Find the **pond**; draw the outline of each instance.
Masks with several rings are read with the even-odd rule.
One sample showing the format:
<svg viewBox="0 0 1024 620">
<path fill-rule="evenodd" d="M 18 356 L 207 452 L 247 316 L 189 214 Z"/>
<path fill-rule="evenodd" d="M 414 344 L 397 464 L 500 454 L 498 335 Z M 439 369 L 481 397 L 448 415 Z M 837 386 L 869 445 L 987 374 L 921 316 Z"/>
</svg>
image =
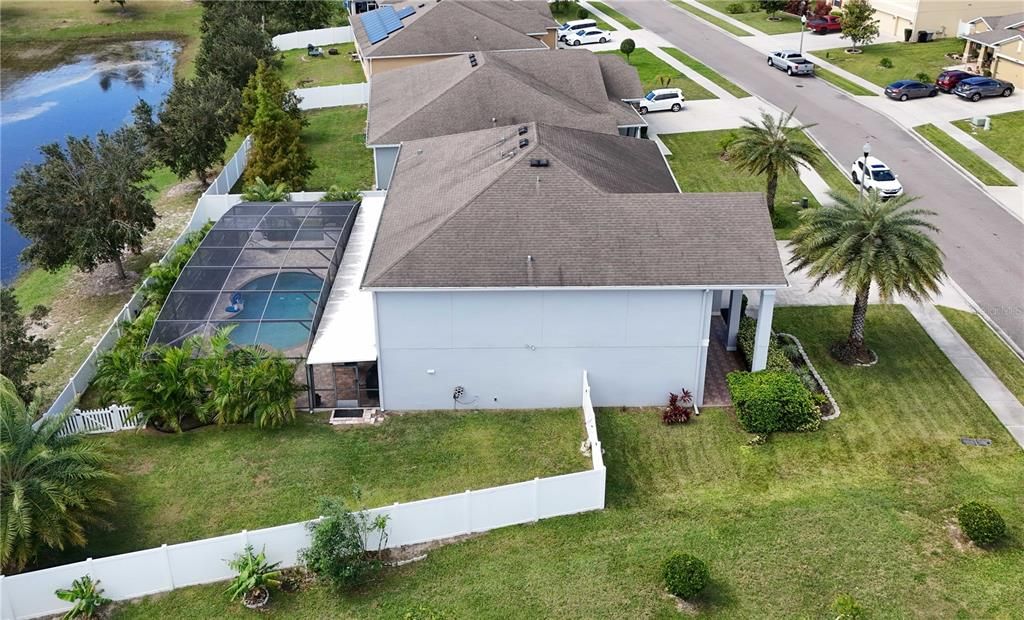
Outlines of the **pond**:
<svg viewBox="0 0 1024 620">
<path fill-rule="evenodd" d="M 0 98 L 0 187 L 2 191 L 3 221 L 0 227 L 0 280 L 9 284 L 23 267 L 17 259 L 27 242 L 7 220 L 8 195 L 18 169 L 24 165 L 41 161 L 40 147 L 51 142 L 63 142 L 66 136 L 94 136 L 99 130 L 112 131 L 131 120 L 131 111 L 140 98 L 156 107 L 172 86 L 174 64 L 179 45 L 172 41 L 133 41 L 103 44 L 79 51 L 62 64 L 50 70 L 20 75 L 5 69 Z"/>
</svg>

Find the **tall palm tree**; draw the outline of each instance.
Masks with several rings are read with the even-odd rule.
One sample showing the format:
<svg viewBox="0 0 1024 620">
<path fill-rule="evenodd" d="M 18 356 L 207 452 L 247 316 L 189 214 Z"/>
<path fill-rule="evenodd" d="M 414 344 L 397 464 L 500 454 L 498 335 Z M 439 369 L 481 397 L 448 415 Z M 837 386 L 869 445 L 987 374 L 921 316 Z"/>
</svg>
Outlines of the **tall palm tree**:
<svg viewBox="0 0 1024 620">
<path fill-rule="evenodd" d="M 744 117 L 745 125 L 738 130 L 738 136 L 729 147 L 730 160 L 743 170 L 752 174 L 767 176 L 766 196 L 770 214 L 774 216 L 775 199 L 780 174 L 787 171 L 798 175 L 800 164 L 813 165 L 818 157 L 815 149 L 808 143 L 798 140 L 794 137 L 813 125 L 791 125 L 795 109 L 787 114 L 782 114 L 777 118 L 762 110 L 760 123 Z"/>
<path fill-rule="evenodd" d="M 83 441 L 80 435 L 57 436 L 68 414 L 49 418 L 33 429 L 35 403 L 26 407 L 10 380 L 0 375 L 0 535 L 0 569 L 7 574 L 23 570 L 43 548 L 62 549 L 68 546 L 80 546 L 86 543 L 86 525 L 97 520 L 96 509 L 112 502 L 105 484 L 114 477 L 107 468 L 107 455 L 96 443 Z"/>
<path fill-rule="evenodd" d="M 851 328 L 847 341 L 833 346 L 832 353 L 838 359 L 848 363 L 870 360 L 871 354 L 865 346 L 864 335 L 869 293 L 873 284 L 877 287 L 881 300 L 886 303 L 899 293 L 919 302 L 937 292 L 944 273 L 942 253 L 929 233 L 939 229 L 926 218 L 935 212 L 907 207 L 915 198 L 904 196 L 884 201 L 873 191 L 863 198 L 834 192 L 830 194 L 835 205 L 802 211 L 801 222 L 791 240 L 795 253 L 789 263 L 797 269 L 807 269 L 816 287 L 828 278 L 837 278 L 842 291 L 855 293 Z"/>
</svg>

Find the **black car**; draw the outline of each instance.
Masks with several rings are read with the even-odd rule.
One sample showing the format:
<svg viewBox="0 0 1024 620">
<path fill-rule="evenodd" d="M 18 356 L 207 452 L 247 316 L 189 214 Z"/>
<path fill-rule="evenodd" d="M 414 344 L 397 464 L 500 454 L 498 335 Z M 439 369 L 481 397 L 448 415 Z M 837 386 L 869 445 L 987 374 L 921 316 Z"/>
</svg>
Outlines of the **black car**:
<svg viewBox="0 0 1024 620">
<path fill-rule="evenodd" d="M 903 101 L 910 99 L 926 97 L 935 97 L 938 93 L 938 88 L 933 84 L 926 84 L 919 81 L 909 80 L 902 80 L 889 84 L 884 91 L 886 96 L 892 99 Z"/>
<path fill-rule="evenodd" d="M 953 90 L 953 93 L 960 97 L 976 102 L 984 97 L 997 96 L 1009 97 L 1014 92 L 1014 84 L 993 78 L 983 77 L 974 77 L 960 81 Z"/>
</svg>

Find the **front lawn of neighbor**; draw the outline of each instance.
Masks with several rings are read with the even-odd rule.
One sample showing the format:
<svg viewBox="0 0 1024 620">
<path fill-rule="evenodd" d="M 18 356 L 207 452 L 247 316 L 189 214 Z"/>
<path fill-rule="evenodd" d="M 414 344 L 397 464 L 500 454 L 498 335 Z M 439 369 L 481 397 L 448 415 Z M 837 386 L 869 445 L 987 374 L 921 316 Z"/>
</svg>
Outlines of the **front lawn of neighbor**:
<svg viewBox="0 0 1024 620">
<path fill-rule="evenodd" d="M 337 43 L 321 46 L 324 53 L 321 57 L 308 57 L 305 49 L 289 50 L 281 53 L 282 60 L 281 77 L 287 87 L 294 88 L 360 83 L 366 81 L 360 62 L 353 62 L 348 55 L 356 50 L 353 43 Z M 338 55 L 328 55 L 327 50 L 334 47 L 340 51 Z"/>
<path fill-rule="evenodd" d="M 309 111 L 305 115 L 309 122 L 302 132 L 302 138 L 317 166 L 308 180 L 306 189 L 310 191 L 325 190 L 335 184 L 341 189 L 365 190 L 372 189 L 374 180 L 372 151 L 365 146 L 365 135 L 367 111 L 365 106 L 343 106 Z"/>
<path fill-rule="evenodd" d="M 767 13 L 759 8 L 753 9 L 758 6 L 756 2 L 736 2 L 736 0 L 698 0 L 701 4 L 725 14 L 766 34 L 770 35 L 799 32 L 801 28 L 800 18 L 781 11 L 776 13 L 777 22 L 768 19 Z M 734 14 L 727 12 L 726 7 L 733 4 L 743 5 L 748 10 L 742 13 Z"/>
<path fill-rule="evenodd" d="M 1024 135 L 1024 111 L 1015 111 L 991 116 L 991 129 L 987 131 L 973 127 L 968 119 L 954 121 L 954 125 L 971 134 L 979 141 L 1000 155 L 1019 169 L 1024 170 L 1024 148 L 1022 148 L 1021 139 Z"/>
<path fill-rule="evenodd" d="M 832 342 L 847 335 L 850 307 L 776 309 L 776 328 L 798 335 L 840 403 L 843 415 L 816 433 L 775 435 L 763 446 L 749 447 L 730 410 L 710 409 L 688 424 L 665 428 L 656 410 L 599 410 L 598 424 L 608 469 L 607 506 L 604 511 L 507 528 L 429 552 L 426 559 L 393 569 L 354 593 L 338 594 L 317 585 L 296 594 L 274 593 L 271 605 L 274 617 L 313 618 L 444 618 L 682 618 L 674 600 L 664 596 L 660 565 L 671 552 L 690 552 L 708 561 L 712 584 L 694 603 L 699 618 L 836 618 L 830 608 L 837 595 L 849 592 L 872 618 L 1014 618 L 1024 597 L 1020 568 L 1024 563 L 1024 505 L 1019 501 L 1024 482 L 1024 455 L 952 365 L 904 308 L 873 306 L 867 316 L 867 340 L 881 360 L 872 368 L 851 368 L 832 361 L 827 351 Z M 223 595 L 224 583 L 165 593 L 119 609 L 114 618 L 244 618 L 252 615 Z M 1010 526 L 1010 540 L 991 551 L 965 546 L 949 530 L 953 506 L 973 498 L 996 506 Z M 993 438 L 991 447 L 964 446 L 961 436 Z"/>
<path fill-rule="evenodd" d="M 1024 363 L 991 329 L 979 315 L 973 313 L 942 306 L 936 307 L 946 319 L 1022 404 L 1024 401 Z"/>
<path fill-rule="evenodd" d="M 575 2 L 563 1 L 549 4 L 553 17 L 557 21 L 563 24 L 568 21 L 574 21 L 580 19 L 578 13 L 582 7 Z M 611 26 L 594 15 L 590 15 L 589 19 L 593 19 L 596 23 L 598 28 L 610 31 L 614 30 Z"/>
<path fill-rule="evenodd" d="M 979 180 L 983 185 L 998 186 L 1012 186 L 1016 184 L 960 142 L 933 124 L 925 124 L 913 128 L 915 131 L 933 145 L 959 164 Z"/>
<path fill-rule="evenodd" d="M 721 158 L 722 150 L 719 143 L 732 129 L 660 135 L 659 137 L 672 153 L 668 162 L 683 192 L 765 192 L 767 179 L 740 171 L 734 164 Z M 780 177 L 775 206 L 775 231 L 777 239 L 788 239 L 798 223 L 798 206 L 791 203 L 799 201 L 801 197 L 808 197 L 810 206 L 817 207 L 818 203 L 797 176 L 788 174 Z"/>
<path fill-rule="evenodd" d="M 611 18 L 617 21 L 627 29 L 632 30 L 638 30 L 642 27 L 618 11 L 601 2 L 595 1 L 591 1 L 590 4 L 595 8 Z"/>
<path fill-rule="evenodd" d="M 750 32 L 737 27 L 730 23 L 720 18 L 681 0 L 668 0 L 674 5 L 736 36 L 753 36 Z"/>
<path fill-rule="evenodd" d="M 77 559 L 103 556 L 314 518 L 319 496 L 337 496 L 352 500 L 354 484 L 362 488 L 364 507 L 374 507 L 584 470 L 589 466 L 578 448 L 585 433 L 579 409 L 522 412 L 433 412 L 391 417 L 381 425 L 368 427 L 331 427 L 323 415 L 300 414 L 296 423 L 277 430 L 261 430 L 249 426 L 207 427 L 179 435 L 125 432 L 89 438 L 112 449 L 115 472 L 120 476 L 113 486 L 116 504 L 109 516 L 111 530 L 89 532 L 89 546 L 74 553 Z"/>
<path fill-rule="evenodd" d="M 723 77 L 719 73 L 676 48 L 659 48 L 661 49 L 701 75 L 707 78 L 717 85 L 738 98 L 749 97 L 750 94 Z"/>
<path fill-rule="evenodd" d="M 814 54 L 841 68 L 882 87 L 900 79 L 916 79 L 919 73 L 926 73 L 932 82 L 947 65 L 955 64 L 951 60 L 945 57 L 945 53 L 962 53 L 964 45 L 962 40 L 952 37 L 925 43 L 886 43 L 863 46 L 861 54 L 847 54 L 844 47 L 818 51 Z M 879 64 L 883 58 L 890 58 L 893 68 L 885 68 Z"/>
<path fill-rule="evenodd" d="M 686 100 L 700 100 L 717 98 L 714 94 L 663 61 L 646 49 L 638 48 L 629 56 L 628 61 L 638 72 L 643 89 L 645 93 L 656 88 L 669 87 L 680 88 L 683 92 Z M 625 55 L 617 51 L 597 52 L 603 54 L 615 54 L 627 60 Z M 670 83 L 663 85 L 661 77 L 670 78 Z"/>
</svg>

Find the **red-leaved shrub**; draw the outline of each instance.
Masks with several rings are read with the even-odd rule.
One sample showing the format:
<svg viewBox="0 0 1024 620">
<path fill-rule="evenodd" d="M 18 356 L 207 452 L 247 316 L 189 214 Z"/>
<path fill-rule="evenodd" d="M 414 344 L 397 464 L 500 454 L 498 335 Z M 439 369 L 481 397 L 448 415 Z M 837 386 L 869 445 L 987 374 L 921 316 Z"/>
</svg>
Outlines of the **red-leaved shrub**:
<svg viewBox="0 0 1024 620">
<path fill-rule="evenodd" d="M 692 393 L 686 389 L 682 389 L 680 393 L 670 393 L 667 407 L 663 410 L 662 419 L 664 424 L 676 424 L 688 422 L 693 415 L 694 411 L 692 405 Z"/>
</svg>

